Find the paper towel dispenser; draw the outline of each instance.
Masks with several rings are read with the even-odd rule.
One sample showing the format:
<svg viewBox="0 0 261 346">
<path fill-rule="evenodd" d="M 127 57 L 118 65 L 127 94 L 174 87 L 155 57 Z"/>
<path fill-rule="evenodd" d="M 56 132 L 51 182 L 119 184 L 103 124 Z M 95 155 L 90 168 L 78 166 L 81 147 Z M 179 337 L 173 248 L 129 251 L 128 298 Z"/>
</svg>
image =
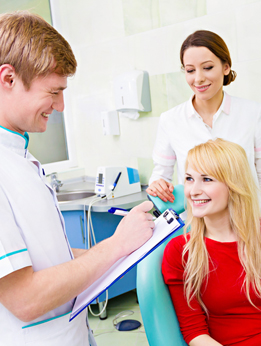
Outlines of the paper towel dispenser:
<svg viewBox="0 0 261 346">
<path fill-rule="evenodd" d="M 136 112 L 147 112 L 151 111 L 151 103 L 149 83 L 149 77 L 148 72 L 139 70 L 133 70 L 120 75 L 115 78 L 113 83 L 116 108 L 119 112 L 122 112 L 122 114 L 135 119 L 135 114 L 137 115 L 136 118 L 140 115 Z M 133 114 L 133 116 L 129 115 Z"/>
</svg>

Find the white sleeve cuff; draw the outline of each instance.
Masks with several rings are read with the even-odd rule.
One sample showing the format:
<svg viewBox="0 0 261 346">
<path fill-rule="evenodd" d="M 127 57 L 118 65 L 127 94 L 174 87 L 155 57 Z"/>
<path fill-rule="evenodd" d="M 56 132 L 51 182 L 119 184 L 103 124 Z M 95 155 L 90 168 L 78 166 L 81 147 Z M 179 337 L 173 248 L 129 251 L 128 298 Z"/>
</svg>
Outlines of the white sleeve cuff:
<svg viewBox="0 0 261 346">
<path fill-rule="evenodd" d="M 0 257 L 0 278 L 1 278 L 17 270 L 21 269 L 25 267 L 32 266 L 32 263 L 27 249 L 22 249 L 20 250 L 8 253 Z"/>
<path fill-rule="evenodd" d="M 170 166 L 164 166 L 156 163 L 152 173 L 152 175 L 149 181 L 149 185 L 151 185 L 152 182 L 157 180 L 159 179 L 163 179 L 168 182 L 172 182 L 173 173 L 174 169 L 174 165 Z M 175 165 L 175 162 L 174 163 Z"/>
</svg>

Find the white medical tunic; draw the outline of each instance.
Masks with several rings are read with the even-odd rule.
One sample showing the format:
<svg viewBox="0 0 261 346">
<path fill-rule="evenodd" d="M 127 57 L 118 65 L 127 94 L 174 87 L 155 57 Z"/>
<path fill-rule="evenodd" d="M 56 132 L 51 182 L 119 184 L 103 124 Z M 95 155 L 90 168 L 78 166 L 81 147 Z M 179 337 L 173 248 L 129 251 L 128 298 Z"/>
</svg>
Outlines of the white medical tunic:
<svg viewBox="0 0 261 346">
<path fill-rule="evenodd" d="M 206 142 L 211 139 L 220 138 L 239 144 L 244 148 L 257 186 L 258 182 L 256 167 L 256 160 L 261 158 L 261 104 L 251 101 L 231 96 L 224 92 L 223 101 L 218 111 L 213 117 L 213 122 L 212 127 L 208 126 L 194 108 L 192 102 L 193 96 L 187 101 L 177 106 L 162 114 L 160 118 L 157 137 L 153 152 L 153 158 L 155 166 L 149 184 L 158 179 L 162 178 L 171 183 L 175 163 L 177 163 L 178 180 L 179 184 L 184 184 L 185 168 L 185 163 L 188 151 L 195 146 Z"/>
<path fill-rule="evenodd" d="M 0 278 L 27 266 L 32 266 L 34 272 L 72 260 L 73 256 L 65 232 L 64 223 L 55 194 L 50 186 L 46 183 L 40 163 L 27 151 L 28 135 L 23 136 L 19 134 L 0 127 L 0 222 Z M 35 346 L 83 346 L 96 345 L 92 335 L 86 325 L 86 312 L 82 312 L 73 321 L 69 322 L 70 313 L 72 309 L 73 301 L 69 302 L 28 323 L 23 322 L 18 319 L 0 303 L 0 346 L 24 346 L 28 345 Z"/>
</svg>

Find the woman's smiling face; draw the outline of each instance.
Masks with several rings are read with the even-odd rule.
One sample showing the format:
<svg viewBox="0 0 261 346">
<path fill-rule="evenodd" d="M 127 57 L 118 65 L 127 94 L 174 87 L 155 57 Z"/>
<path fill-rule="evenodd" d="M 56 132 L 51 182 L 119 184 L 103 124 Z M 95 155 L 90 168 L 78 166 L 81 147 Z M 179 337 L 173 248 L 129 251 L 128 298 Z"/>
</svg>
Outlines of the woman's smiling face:
<svg viewBox="0 0 261 346">
<path fill-rule="evenodd" d="M 195 47 L 193 46 L 185 50 L 183 58 L 184 69 L 185 69 L 186 80 L 189 85 L 195 94 L 197 99 L 198 98 L 203 101 L 207 101 L 210 100 L 222 91 L 224 78 L 224 75 L 228 75 L 230 71 L 230 67 L 227 63 L 223 64 L 220 59 L 207 48 L 205 47 Z"/>
<path fill-rule="evenodd" d="M 228 214 L 228 207 L 229 189 L 225 183 L 221 182 L 207 174 L 199 172 L 194 170 L 189 164 L 185 176 L 185 195 L 192 208 L 192 213 L 194 217 L 202 218 L 203 217 L 222 217 Z"/>
</svg>

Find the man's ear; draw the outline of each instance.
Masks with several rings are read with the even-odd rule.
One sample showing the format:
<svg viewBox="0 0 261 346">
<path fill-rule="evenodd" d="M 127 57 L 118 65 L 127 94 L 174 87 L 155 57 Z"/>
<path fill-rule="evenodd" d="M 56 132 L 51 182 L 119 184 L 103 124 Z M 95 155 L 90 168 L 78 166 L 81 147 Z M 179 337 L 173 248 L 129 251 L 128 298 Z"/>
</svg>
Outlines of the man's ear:
<svg viewBox="0 0 261 346">
<path fill-rule="evenodd" d="M 16 76 L 15 70 L 13 66 L 8 64 L 4 64 L 0 66 L 0 82 L 3 87 L 8 88 L 12 88 L 15 82 Z"/>
</svg>

